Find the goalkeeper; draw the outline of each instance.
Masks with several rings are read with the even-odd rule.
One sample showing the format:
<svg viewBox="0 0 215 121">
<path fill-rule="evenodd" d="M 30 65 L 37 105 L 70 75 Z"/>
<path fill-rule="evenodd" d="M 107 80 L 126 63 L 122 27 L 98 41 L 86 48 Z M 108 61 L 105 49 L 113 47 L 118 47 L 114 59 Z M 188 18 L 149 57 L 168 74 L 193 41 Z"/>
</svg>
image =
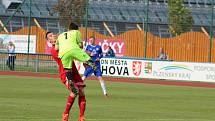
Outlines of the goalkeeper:
<svg viewBox="0 0 215 121">
<path fill-rule="evenodd" d="M 59 67 L 59 69 L 61 81 L 67 88 L 71 91 L 68 97 L 66 106 L 65 110 L 63 114 L 62 121 L 68 121 L 69 117 L 69 113 L 74 102 L 76 97 L 76 95 L 73 90 L 70 86 L 72 85 L 70 84 L 69 84 L 67 79 L 66 78 L 66 72 L 63 67 L 61 60 L 58 57 L 58 51 L 55 50 L 55 45 L 56 39 L 54 37 L 55 35 L 51 32 L 47 32 L 45 38 L 46 36 L 46 40 L 50 42 L 52 45 L 51 53 L 53 58 L 57 63 Z M 79 104 L 80 112 L 79 120 L 77 121 L 85 121 L 84 114 L 86 105 L 86 101 L 85 97 L 84 90 L 85 85 L 78 72 L 74 63 L 73 61 L 73 66 L 72 70 L 73 76 L 73 83 L 77 86 L 74 86 L 78 89 L 79 93 L 78 104 Z"/>
<path fill-rule="evenodd" d="M 70 23 L 69 27 L 69 31 L 61 33 L 58 37 L 55 47 L 55 50 L 59 50 L 59 52 L 58 56 L 61 60 L 64 68 L 66 71 L 66 76 L 69 81 L 70 81 L 72 86 L 75 86 L 73 85 L 72 84 L 72 62 L 75 60 L 79 61 L 84 63 L 84 66 L 88 65 L 95 69 L 96 68 L 95 65 L 92 60 L 90 56 L 80 48 L 84 45 L 82 45 L 81 34 L 79 30 L 78 31 L 79 27 L 74 23 Z M 73 89 L 75 89 L 74 87 Z"/>
</svg>

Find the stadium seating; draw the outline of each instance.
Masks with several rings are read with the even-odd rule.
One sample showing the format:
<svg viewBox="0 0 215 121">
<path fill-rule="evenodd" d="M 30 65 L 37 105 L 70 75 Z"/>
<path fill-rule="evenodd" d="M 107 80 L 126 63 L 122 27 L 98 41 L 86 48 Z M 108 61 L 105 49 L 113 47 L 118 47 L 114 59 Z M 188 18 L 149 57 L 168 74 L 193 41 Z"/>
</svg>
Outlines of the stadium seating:
<svg viewBox="0 0 215 121">
<path fill-rule="evenodd" d="M 139 24 L 141 27 L 146 21 L 146 14 L 147 10 L 146 1 L 140 0 L 89 0 L 89 13 L 88 17 L 89 23 L 89 27 L 94 28 L 103 34 L 107 34 L 107 32 L 104 28 L 102 22 L 106 22 L 110 27 L 111 31 L 115 34 L 119 34 L 128 30 L 132 29 L 136 29 L 136 24 Z M 154 34 L 163 37 L 167 37 L 167 35 L 171 36 L 171 34 L 167 34 L 168 32 L 167 28 L 168 23 L 167 0 L 149 0 L 149 11 L 148 15 L 149 30 Z M 58 0 L 32 0 L 32 5 L 31 7 L 32 11 L 31 15 L 36 18 L 44 29 L 51 30 L 56 32 L 60 32 L 58 18 L 58 13 L 53 13 L 52 8 L 56 3 L 57 5 Z M 194 26 L 209 26 L 211 17 L 210 8 L 212 1 L 210 0 L 184 0 L 184 5 L 192 11 L 192 15 L 194 19 Z M 29 10 L 29 3 L 27 2 L 22 4 L 20 9 L 15 16 L 16 19 L 22 17 L 22 19 L 13 20 L 15 24 L 8 25 L 7 28 L 11 31 L 17 30 L 18 27 L 24 27 L 26 24 L 26 18 L 30 15 Z M 13 14 L 13 11 L 7 10 L 0 2 L 0 19 L 4 22 L 6 22 L 6 18 Z M 158 27 L 153 26 L 155 23 Z M 157 28 L 162 28 L 160 30 Z M 162 27 L 165 25 L 166 27 Z M 215 11 L 214 14 L 215 17 Z M 118 23 L 121 22 L 121 24 Z"/>
</svg>

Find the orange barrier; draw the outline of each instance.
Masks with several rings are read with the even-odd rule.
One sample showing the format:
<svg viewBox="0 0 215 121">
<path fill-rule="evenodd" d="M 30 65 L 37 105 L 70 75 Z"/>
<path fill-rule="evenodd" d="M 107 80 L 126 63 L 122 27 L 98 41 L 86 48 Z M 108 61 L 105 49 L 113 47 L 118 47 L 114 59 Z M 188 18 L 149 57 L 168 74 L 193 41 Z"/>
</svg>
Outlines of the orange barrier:
<svg viewBox="0 0 215 121">
<path fill-rule="evenodd" d="M 182 35 L 172 38 L 162 38 L 155 36 L 150 33 L 148 33 L 147 38 L 147 58 L 157 58 L 159 51 L 160 47 L 163 47 L 165 51 L 168 55 L 170 59 L 178 61 L 182 61 L 203 62 L 208 62 L 209 44 L 209 42 L 210 38 L 202 32 L 187 32 L 189 33 L 180 34 Z M 134 57 L 144 57 L 144 32 L 139 30 L 132 30 L 127 32 L 120 35 L 114 36 L 116 37 L 105 36 L 94 31 L 88 29 L 88 37 L 94 33 L 95 37 L 103 39 L 108 38 L 119 38 L 124 40 L 126 44 L 126 51 L 125 56 Z M 212 62 L 215 62 L 215 39 L 213 39 L 212 58 Z M 84 38 L 85 38 L 85 29 L 82 28 L 81 31 Z"/>
<path fill-rule="evenodd" d="M 210 38 L 202 32 L 187 32 L 189 33 L 180 34 L 182 35 L 172 38 L 162 38 L 155 36 L 150 33 L 148 33 L 147 38 L 147 58 L 157 58 L 159 51 L 159 47 L 163 47 L 165 51 L 168 55 L 170 59 L 178 61 L 182 61 L 203 62 L 208 62 L 209 44 L 209 42 Z M 134 57 L 138 57 L 143 58 L 144 56 L 144 32 L 139 30 L 132 30 L 116 36 L 114 37 L 106 36 L 99 33 L 88 28 L 87 33 L 88 37 L 92 35 L 93 35 L 97 38 L 102 39 L 120 39 L 124 40 L 126 45 L 126 49 L 125 56 Z M 37 37 L 37 50 L 36 48 L 37 53 L 44 53 L 45 51 L 45 39 L 44 34 L 45 36 L 46 31 L 37 27 L 33 26 L 35 27 L 31 27 L 31 35 L 36 35 Z M 16 32 L 4 33 L 6 32 L 0 32 L 0 34 L 8 34 L 27 35 L 28 33 L 28 28 L 24 28 Z M 215 62 L 215 38 L 213 39 L 212 58 L 212 62 Z M 86 32 L 85 28 L 81 28 L 80 30 L 82 33 L 82 39 L 86 38 Z"/>
</svg>

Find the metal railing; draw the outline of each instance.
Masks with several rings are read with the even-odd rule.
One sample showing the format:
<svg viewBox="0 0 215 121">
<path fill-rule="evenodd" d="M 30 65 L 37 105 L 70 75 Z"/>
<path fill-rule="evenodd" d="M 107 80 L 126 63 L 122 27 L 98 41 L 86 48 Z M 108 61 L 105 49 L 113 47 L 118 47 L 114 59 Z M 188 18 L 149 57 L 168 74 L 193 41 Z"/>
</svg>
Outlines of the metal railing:
<svg viewBox="0 0 215 121">
<path fill-rule="evenodd" d="M 58 66 L 54 60 L 52 59 L 51 55 L 45 54 L 33 54 L 19 53 L 15 53 L 16 57 L 16 59 L 14 61 L 14 71 L 18 71 L 33 72 L 42 72 L 53 73 L 57 73 L 58 71 Z M 2 53 L 1 51 L 0 56 L 0 70 L 8 71 L 10 70 L 10 66 L 12 66 L 12 64 L 13 63 L 9 62 L 8 56 L 9 58 L 9 53 Z"/>
</svg>

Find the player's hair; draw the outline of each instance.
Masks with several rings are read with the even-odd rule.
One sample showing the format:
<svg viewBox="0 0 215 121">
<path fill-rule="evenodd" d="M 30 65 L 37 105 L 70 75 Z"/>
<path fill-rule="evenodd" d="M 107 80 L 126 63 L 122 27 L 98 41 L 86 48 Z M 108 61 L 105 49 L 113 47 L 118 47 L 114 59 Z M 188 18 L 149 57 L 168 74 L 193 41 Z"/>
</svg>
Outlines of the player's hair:
<svg viewBox="0 0 215 121">
<path fill-rule="evenodd" d="M 78 30 L 79 29 L 78 25 L 72 22 L 71 22 L 68 29 L 71 30 Z"/>
<path fill-rule="evenodd" d="M 48 39 L 48 34 L 53 33 L 49 31 L 47 33 L 46 31 L 45 38 Z"/>
<path fill-rule="evenodd" d="M 88 38 L 92 38 L 95 39 L 95 36 L 91 36 Z"/>
</svg>

